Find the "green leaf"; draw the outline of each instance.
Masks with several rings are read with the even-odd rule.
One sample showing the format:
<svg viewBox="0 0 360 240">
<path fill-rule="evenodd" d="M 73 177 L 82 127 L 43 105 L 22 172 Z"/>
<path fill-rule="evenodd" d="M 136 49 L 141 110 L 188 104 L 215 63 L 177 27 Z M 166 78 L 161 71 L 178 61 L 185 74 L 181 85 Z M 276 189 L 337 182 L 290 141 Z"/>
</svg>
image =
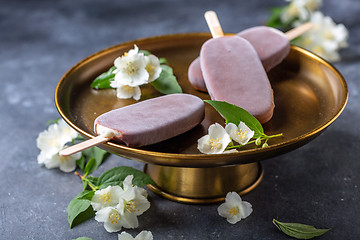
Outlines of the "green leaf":
<svg viewBox="0 0 360 240">
<path fill-rule="evenodd" d="M 156 183 L 147 175 L 143 172 L 138 170 L 131 167 L 123 166 L 119 167 L 116 167 L 109 170 L 103 173 L 98 179 L 97 186 L 101 189 L 105 188 L 108 186 L 115 186 L 117 185 L 122 186 L 122 184 L 125 178 L 129 175 L 133 175 L 134 177 L 132 183 L 137 186 L 142 187 L 149 184 L 156 185 Z"/>
<path fill-rule="evenodd" d="M 91 191 L 84 191 L 77 196 L 73 199 L 71 201 L 68 206 L 68 221 L 70 228 L 72 228 L 85 221 L 95 216 L 95 213 L 91 205 L 91 201 L 89 199 L 91 195 L 91 194 L 95 194 Z"/>
<path fill-rule="evenodd" d="M 117 67 L 113 66 L 108 71 L 103 73 L 96 78 L 95 79 L 91 84 L 91 87 L 95 89 L 103 89 L 112 88 L 110 85 L 111 81 L 113 81 L 115 76 L 115 74 L 113 74 L 113 72 L 116 68 Z"/>
<path fill-rule="evenodd" d="M 145 57 L 146 56 L 152 55 L 153 54 L 149 51 L 145 50 L 139 50 L 139 53 L 143 53 Z M 159 58 L 160 65 L 161 64 L 168 64 L 168 62 L 166 58 Z"/>
<path fill-rule="evenodd" d="M 47 123 L 46 123 L 48 126 L 52 124 L 58 124 L 58 123 L 60 119 L 60 118 L 56 119 L 47 121 Z"/>
<path fill-rule="evenodd" d="M 212 106 L 225 118 L 227 124 L 228 123 L 234 123 L 235 125 L 239 125 L 240 121 L 244 122 L 249 128 L 255 132 L 254 137 L 257 137 L 263 135 L 264 133 L 263 127 L 257 119 L 245 110 L 235 105 L 227 103 L 227 102 L 208 100 L 204 100 L 205 102 L 210 104 Z"/>
<path fill-rule="evenodd" d="M 157 90 L 162 93 L 165 94 L 182 93 L 182 89 L 178 83 L 176 78 L 171 67 L 167 65 L 161 65 L 162 71 L 159 77 L 155 81 L 151 82 L 152 86 Z"/>
<path fill-rule="evenodd" d="M 82 154 L 81 158 L 76 161 L 76 164 L 81 170 L 82 171 L 84 172 L 85 162 L 85 156 Z"/>
<path fill-rule="evenodd" d="M 94 173 L 92 172 L 97 169 L 94 168 L 96 168 L 95 163 L 96 165 L 95 158 L 91 158 L 87 163 L 84 170 L 84 175 L 86 176 L 92 173 Z"/>
<path fill-rule="evenodd" d="M 90 200 L 91 202 L 92 196 L 93 198 L 95 192 L 93 191 L 85 190 L 74 198 L 77 198 L 75 199 L 84 200 Z"/>
<path fill-rule="evenodd" d="M 159 60 L 160 64 L 164 64 L 168 65 L 169 64 L 166 58 L 159 58 Z"/>
<path fill-rule="evenodd" d="M 88 159 L 94 158 L 95 160 L 94 166 L 92 170 L 92 172 L 98 169 L 98 168 L 103 162 L 110 154 L 110 153 L 100 148 L 96 147 L 92 147 L 82 151 L 87 160 Z"/>
<path fill-rule="evenodd" d="M 285 6 L 283 7 L 276 7 L 271 9 L 271 15 L 268 20 L 266 24 L 269 27 L 277 28 L 279 27 L 283 27 L 284 24 L 282 23 L 281 19 L 281 15 L 284 10 L 287 7 Z"/>
<path fill-rule="evenodd" d="M 297 238 L 298 239 L 310 239 L 322 235 L 331 229 L 318 229 L 313 226 L 297 223 L 286 223 L 280 222 L 274 219 L 273 218 L 273 222 L 278 228 L 278 229 L 285 233 L 286 235 Z"/>
<path fill-rule="evenodd" d="M 143 56 L 147 56 L 151 55 L 151 52 L 146 50 L 139 50 L 139 53 L 143 53 L 145 55 Z"/>
<path fill-rule="evenodd" d="M 81 237 L 77 238 L 72 240 L 93 240 L 91 238 L 85 237 Z"/>
</svg>

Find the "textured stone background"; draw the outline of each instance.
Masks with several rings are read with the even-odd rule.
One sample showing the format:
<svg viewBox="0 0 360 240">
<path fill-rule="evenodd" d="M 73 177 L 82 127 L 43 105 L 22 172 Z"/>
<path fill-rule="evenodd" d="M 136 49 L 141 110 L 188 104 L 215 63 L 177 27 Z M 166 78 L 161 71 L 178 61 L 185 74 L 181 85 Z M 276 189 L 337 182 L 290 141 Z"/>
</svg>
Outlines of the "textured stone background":
<svg viewBox="0 0 360 240">
<path fill-rule="evenodd" d="M 54 91 L 59 80 L 66 71 L 83 58 L 106 47 L 134 39 L 173 33 L 196 32 L 209 32 L 202 14 L 209 9 L 217 11 L 225 32 L 237 32 L 245 28 L 263 24 L 269 16 L 269 8 L 285 4 L 282 0 L 263 1 L 255 0 L 250 1 L 142 0 L 125 1 L 75 0 L 52 1 L 36 0 L 0 0 L 0 142 L 0 239 L 69 239 L 85 236 L 95 239 L 117 239 L 117 235 L 106 232 L 101 223 L 91 220 L 73 229 L 68 228 L 66 208 L 70 200 L 80 192 L 82 187 L 77 176 L 47 169 L 38 165 L 36 159 L 39 152 L 35 140 L 38 134 L 46 128 L 46 122 L 59 117 L 54 102 Z M 319 239 L 360 239 L 360 192 L 360 132 L 359 83 L 360 69 L 360 4 L 359 0 L 325 0 L 322 10 L 326 15 L 330 15 L 336 22 L 345 24 L 350 32 L 349 47 L 341 52 L 343 60 L 335 65 L 344 76 L 349 86 L 349 102 L 343 113 L 323 134 L 305 146 L 286 154 L 264 162 L 265 172 L 264 180 L 255 190 L 242 198 L 252 203 L 254 211 L 250 217 L 235 225 L 230 225 L 216 213 L 217 205 L 189 205 L 172 202 L 150 193 L 151 208 L 140 217 L 140 228 L 126 231 L 134 235 L 143 230 L 152 230 L 155 239 L 290 239 L 277 230 L 271 222 L 274 217 L 283 221 L 308 223 L 321 228 L 333 227 L 331 231 Z M 113 156 L 98 170 L 98 174 L 117 165 L 132 166 L 142 170 L 143 164 Z"/>
</svg>

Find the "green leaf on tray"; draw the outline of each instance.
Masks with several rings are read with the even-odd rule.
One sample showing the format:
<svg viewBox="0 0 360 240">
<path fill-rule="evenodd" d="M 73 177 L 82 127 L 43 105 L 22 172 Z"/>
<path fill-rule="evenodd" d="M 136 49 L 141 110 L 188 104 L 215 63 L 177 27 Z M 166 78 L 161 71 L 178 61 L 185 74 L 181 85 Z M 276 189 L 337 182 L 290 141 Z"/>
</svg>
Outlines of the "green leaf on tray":
<svg viewBox="0 0 360 240">
<path fill-rule="evenodd" d="M 277 227 L 277 228 L 283 232 L 287 235 L 299 239 L 310 239 L 322 235 L 331 229 L 318 229 L 313 226 L 297 223 L 286 223 L 280 222 L 274 219 L 273 218 L 273 222 Z"/>
<path fill-rule="evenodd" d="M 111 81 L 113 81 L 115 76 L 115 74 L 113 74 L 113 72 L 116 68 L 117 67 L 113 66 L 108 71 L 103 73 L 96 78 L 95 79 L 91 84 L 91 87 L 95 89 L 105 89 L 112 88 L 110 85 Z"/>
<path fill-rule="evenodd" d="M 255 132 L 254 138 L 255 137 L 256 137 L 264 135 L 264 131 L 262 126 L 258 120 L 253 116 L 245 110 L 235 105 L 225 102 L 222 101 L 204 100 L 205 102 L 210 104 L 213 107 L 225 118 L 227 124 L 228 123 L 234 123 L 235 125 L 239 125 L 240 121 L 244 122 L 249 128 Z"/>
<path fill-rule="evenodd" d="M 93 240 L 91 238 L 85 237 L 81 237 L 77 238 L 72 240 Z"/>
<path fill-rule="evenodd" d="M 117 185 L 122 186 L 122 184 L 125 178 L 129 175 L 133 175 L 134 177 L 133 181 L 132 183 L 138 187 L 142 187 L 149 184 L 156 185 L 156 183 L 147 175 L 143 172 L 134 168 L 125 166 L 120 166 L 122 167 L 116 167 L 109 170 L 105 172 L 99 177 L 96 185 L 101 189 L 105 188 L 108 186 L 115 186 Z"/>
<path fill-rule="evenodd" d="M 162 71 L 159 77 L 155 81 L 151 82 L 152 86 L 157 90 L 162 93 L 165 94 L 182 93 L 182 89 L 178 83 L 176 78 L 171 67 L 167 65 L 161 65 Z"/>
<path fill-rule="evenodd" d="M 95 192 L 89 191 L 84 191 L 78 195 L 73 199 L 71 201 L 68 206 L 68 222 L 70 226 L 70 228 L 72 228 L 81 223 L 95 216 L 95 213 L 91 205 L 91 199 L 94 193 Z"/>
</svg>

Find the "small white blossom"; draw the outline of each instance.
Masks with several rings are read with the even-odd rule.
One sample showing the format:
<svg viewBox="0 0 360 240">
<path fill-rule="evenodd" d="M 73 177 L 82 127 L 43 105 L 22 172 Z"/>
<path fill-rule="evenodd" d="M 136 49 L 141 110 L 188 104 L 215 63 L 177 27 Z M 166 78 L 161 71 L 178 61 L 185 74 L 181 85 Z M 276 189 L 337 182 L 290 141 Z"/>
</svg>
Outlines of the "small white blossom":
<svg viewBox="0 0 360 240">
<path fill-rule="evenodd" d="M 116 68 L 113 73 L 115 73 L 114 81 L 111 82 L 111 87 L 117 88 L 118 86 L 127 85 L 133 87 L 139 86 L 147 83 L 149 78 L 149 74 L 145 68 L 146 64 L 145 58 L 143 54 L 139 53 L 137 47 L 132 51 L 130 49 L 129 53 L 115 59 L 114 64 Z"/>
<path fill-rule="evenodd" d="M 76 161 L 81 158 L 81 152 L 76 153 L 69 156 L 60 156 L 59 153 L 54 154 L 54 155 L 49 158 L 44 151 L 41 151 L 38 157 L 38 163 L 40 164 L 44 164 L 46 168 L 50 169 L 59 167 L 61 171 L 66 172 L 71 172 L 75 170 L 76 168 Z M 68 146 L 64 146 L 65 149 Z"/>
<path fill-rule="evenodd" d="M 209 134 L 204 136 L 199 139 L 198 140 L 198 148 L 201 153 L 210 154 L 216 154 L 223 153 L 225 149 L 231 141 L 231 139 L 229 135 L 221 125 L 217 123 L 210 125 L 208 132 Z"/>
<path fill-rule="evenodd" d="M 118 204 L 120 200 L 120 196 L 123 191 L 123 189 L 119 186 L 108 186 L 107 188 L 99 190 L 96 191 L 91 201 L 91 204 L 94 210 L 97 211 L 101 210 L 102 208 L 109 207 L 114 207 Z"/>
<path fill-rule="evenodd" d="M 243 201 L 242 202 L 241 198 L 238 193 L 234 192 L 230 192 L 226 195 L 225 202 L 226 203 L 221 204 L 217 209 L 220 216 L 225 217 L 229 223 L 234 224 L 247 217 L 252 213 L 252 206 L 249 202 Z"/>
<path fill-rule="evenodd" d="M 150 56 L 145 56 L 146 65 L 146 69 L 149 74 L 149 78 L 148 81 L 149 83 L 155 80 L 159 77 L 162 70 L 160 66 L 160 63 L 158 58 L 154 55 L 148 55 Z"/>
<path fill-rule="evenodd" d="M 133 185 L 132 181 L 134 176 L 133 175 L 129 175 L 124 179 L 123 183 L 123 187 L 124 191 L 128 191 L 130 189 L 134 188 L 138 193 L 139 194 L 143 195 L 146 199 L 148 196 L 147 191 L 143 188 L 138 187 Z"/>
<path fill-rule="evenodd" d="M 134 238 L 129 234 L 125 232 L 123 232 L 120 234 L 118 234 L 118 240 L 153 240 L 153 236 L 151 232 L 149 231 L 142 231 Z"/>
<path fill-rule="evenodd" d="M 254 135 L 254 131 L 251 130 L 245 123 L 241 122 L 240 123 L 238 127 L 233 123 L 230 123 L 225 126 L 225 129 L 232 139 L 233 140 L 242 145 L 245 145 Z"/>
<path fill-rule="evenodd" d="M 150 203 L 147 199 L 147 194 L 146 190 L 132 184 L 133 175 L 128 175 L 123 182 L 123 187 L 117 186 L 109 186 L 104 189 L 96 191 L 91 201 L 91 205 L 96 212 L 97 210 L 95 219 L 100 222 L 104 222 L 105 229 L 109 232 L 115 232 L 121 230 L 122 227 L 127 228 L 137 228 L 139 224 L 137 217 L 146 211 L 150 207 Z"/>
<path fill-rule="evenodd" d="M 128 224 L 128 220 L 126 218 L 127 216 L 117 208 L 115 207 L 106 207 L 101 209 L 95 213 L 95 220 L 99 222 L 103 222 L 104 224 L 104 228 L 109 232 L 115 232 L 120 231 L 123 227 L 127 228 L 131 228 L 133 227 Z"/>
<path fill-rule="evenodd" d="M 74 130 L 62 119 L 55 123 L 50 125 L 47 130 L 40 133 L 37 139 L 37 146 L 41 151 L 37 158 L 39 164 L 44 164 L 48 168 L 54 168 L 59 167 L 62 171 L 66 172 L 70 172 L 76 169 L 76 161 L 81 157 L 81 153 L 74 154 L 68 157 L 60 156 L 58 152 L 66 147 L 65 144 L 71 141 L 78 136 L 78 133 Z"/>
<path fill-rule="evenodd" d="M 117 207 L 122 210 L 127 217 L 128 225 L 134 228 L 138 227 L 138 221 L 137 217 L 143 213 L 150 208 L 150 203 L 147 199 L 147 194 L 145 190 L 136 186 L 133 186 L 132 183 L 133 175 L 128 175 L 124 181 L 124 190 L 120 196 L 122 200 Z"/>
<path fill-rule="evenodd" d="M 340 60 L 340 56 L 338 52 L 341 48 L 347 47 L 348 31 L 344 25 L 340 24 L 336 25 L 332 19 L 328 16 L 324 16 L 321 12 L 314 12 L 311 17 L 310 22 L 314 24 L 314 27 L 310 30 L 302 35 L 302 37 L 298 40 L 297 44 L 302 47 L 319 55 L 327 60 L 332 62 Z"/>
<path fill-rule="evenodd" d="M 281 15 L 281 21 L 285 23 L 289 23 L 293 21 L 294 20 L 298 20 L 302 22 L 307 21 L 312 13 L 322 5 L 322 0 L 286 0 L 291 3 L 286 7 L 285 8 Z"/>
<path fill-rule="evenodd" d="M 126 56 L 133 56 L 139 54 L 144 55 L 141 53 L 139 53 L 139 49 L 135 43 L 134 45 L 134 49 L 129 50 L 125 55 Z"/>
<path fill-rule="evenodd" d="M 62 137 L 62 141 L 65 143 L 69 142 L 76 138 L 78 136 L 78 132 L 77 132 L 72 128 L 62 119 L 61 118 L 58 122 L 58 127 Z"/>
<path fill-rule="evenodd" d="M 141 91 L 139 86 L 132 87 L 127 85 L 122 85 L 118 84 L 116 89 L 117 91 L 117 97 L 121 99 L 127 99 L 132 98 L 136 100 L 139 100 L 141 96 Z"/>
<path fill-rule="evenodd" d="M 40 133 L 37 138 L 36 143 L 37 141 L 37 146 L 46 156 L 48 158 L 52 157 L 53 155 L 57 153 L 61 150 L 68 140 L 67 136 L 63 136 L 60 127 L 59 129 L 59 124 L 54 123 L 54 124 L 49 125 L 48 129 Z"/>
</svg>

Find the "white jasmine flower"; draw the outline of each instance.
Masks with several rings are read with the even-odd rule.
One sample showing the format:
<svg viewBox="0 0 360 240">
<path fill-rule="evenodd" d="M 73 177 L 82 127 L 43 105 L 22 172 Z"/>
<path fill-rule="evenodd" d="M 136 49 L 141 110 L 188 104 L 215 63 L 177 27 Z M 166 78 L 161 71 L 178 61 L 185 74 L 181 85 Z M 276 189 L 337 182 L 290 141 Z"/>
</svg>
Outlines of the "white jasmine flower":
<svg viewBox="0 0 360 240">
<path fill-rule="evenodd" d="M 123 183 L 123 187 L 124 191 L 127 191 L 133 188 L 139 193 L 137 194 L 140 194 L 144 196 L 146 199 L 148 195 L 146 190 L 143 188 L 138 187 L 133 185 L 132 182 L 134 176 L 133 175 L 129 175 L 124 179 Z"/>
<path fill-rule="evenodd" d="M 139 225 L 137 217 L 145 212 L 150 207 L 150 203 L 147 199 L 147 193 L 145 189 L 137 187 L 132 184 L 133 175 L 128 175 L 125 179 L 123 183 L 123 190 L 119 196 L 120 200 L 116 208 L 119 209 L 124 217 L 128 227 L 135 228 Z"/>
<path fill-rule="evenodd" d="M 159 77 L 162 70 L 161 66 L 160 68 L 160 63 L 158 58 L 154 55 L 148 55 L 150 56 L 145 56 L 146 65 L 146 69 L 149 74 L 149 77 L 148 81 L 149 83 L 155 80 Z"/>
<path fill-rule="evenodd" d="M 134 238 L 129 234 L 125 232 L 123 232 L 120 234 L 118 234 L 118 240 L 153 240 L 153 236 L 151 232 L 149 231 L 142 231 Z"/>
<path fill-rule="evenodd" d="M 41 151 L 38 157 L 38 163 L 46 165 L 44 166 L 49 169 L 59 167 L 61 171 L 66 172 L 71 172 L 75 170 L 76 168 L 76 161 L 81 158 L 81 152 L 76 153 L 69 156 L 60 156 L 59 153 L 54 154 L 54 155 L 49 158 L 45 152 Z M 68 146 L 64 146 L 65 149 Z"/>
<path fill-rule="evenodd" d="M 254 135 L 254 131 L 251 130 L 245 123 L 241 122 L 240 123 L 238 127 L 233 123 L 230 123 L 225 126 L 225 129 L 232 139 L 233 140 L 242 145 L 245 145 Z"/>
<path fill-rule="evenodd" d="M 107 188 L 99 190 L 96 191 L 91 201 L 91 204 L 94 210 L 97 211 L 101 210 L 102 208 L 109 207 L 114 207 L 118 204 L 120 200 L 120 196 L 123 191 L 123 189 L 119 186 L 108 186 Z"/>
<path fill-rule="evenodd" d="M 37 142 L 37 147 L 42 151 L 44 152 L 41 154 L 46 156 L 46 158 L 50 158 L 61 150 L 66 142 L 63 142 L 66 140 L 62 138 L 61 131 L 59 127 L 59 125 L 54 123 L 54 124 L 49 125 L 48 129 L 42 132 L 38 135 Z"/>
<path fill-rule="evenodd" d="M 289 4 L 284 10 L 281 15 L 281 21 L 285 23 L 289 23 L 294 20 L 299 20 L 303 22 L 308 20 L 310 16 L 311 12 L 312 12 L 319 8 L 322 4 L 322 0 L 286 0 L 291 3 L 289 3 Z"/>
<path fill-rule="evenodd" d="M 226 203 L 221 204 L 217 209 L 220 216 L 225 217 L 229 223 L 234 224 L 247 217 L 252 213 L 252 206 L 249 202 L 243 201 L 242 202 L 241 198 L 238 193 L 234 192 L 230 192 L 226 195 L 225 202 Z"/>
<path fill-rule="evenodd" d="M 69 142 L 76 138 L 78 135 L 78 133 L 72 128 L 62 119 L 61 118 L 58 122 L 58 126 L 60 133 L 62 137 L 62 141 L 65 143 Z"/>
<path fill-rule="evenodd" d="M 143 54 L 137 53 L 135 49 L 133 53 L 122 56 L 115 59 L 114 64 L 116 68 L 113 73 L 115 73 L 114 81 L 111 82 L 110 86 L 116 88 L 120 85 L 127 85 L 133 87 L 142 85 L 147 83 L 149 78 L 149 73 L 145 70 L 146 65 L 145 58 Z"/>
<path fill-rule="evenodd" d="M 48 129 L 42 132 L 38 135 L 37 142 L 37 146 L 41 151 L 37 158 L 39 164 L 44 164 L 47 168 L 51 168 L 60 167 L 60 171 L 61 170 L 65 172 L 73 171 L 76 167 L 76 162 L 81 156 L 81 154 L 75 154 L 69 157 L 59 156 L 59 151 L 65 148 L 66 143 L 71 141 L 78 136 L 78 133 L 74 130 L 62 119 L 56 123 L 49 125 Z"/>
<path fill-rule="evenodd" d="M 139 53 L 139 49 L 135 43 L 134 45 L 134 49 L 129 50 L 125 55 L 126 56 L 133 56 L 139 54 L 144 55 L 141 53 Z"/>
<path fill-rule="evenodd" d="M 116 89 L 117 91 L 117 97 L 121 99 L 127 99 L 132 98 L 136 100 L 139 100 L 141 96 L 141 91 L 139 86 L 131 87 L 132 86 L 118 84 Z"/>
<path fill-rule="evenodd" d="M 124 212 L 127 212 L 135 216 L 138 216 L 144 213 L 150 207 L 150 203 L 144 195 L 142 191 L 140 189 L 142 188 L 140 188 L 136 186 L 133 187 L 128 189 L 121 194 L 122 202 L 120 202 L 118 207 L 124 209 Z"/>
<path fill-rule="evenodd" d="M 95 220 L 99 222 L 104 222 L 104 228 L 109 232 L 115 232 L 120 231 L 122 227 L 128 228 L 132 228 L 128 223 L 125 215 L 118 208 L 114 207 L 105 207 L 96 212 L 95 216 Z"/>
<path fill-rule="evenodd" d="M 208 132 L 209 134 L 202 137 L 198 140 L 198 148 L 201 153 L 210 154 L 216 154 L 223 153 L 225 149 L 231 141 L 231 139 L 229 135 L 221 125 L 217 123 L 210 125 Z"/>
<path fill-rule="evenodd" d="M 312 29 L 302 35 L 302 37 L 298 40 L 297 44 L 302 47 L 319 55 L 327 60 L 332 62 L 340 60 L 340 56 L 338 52 L 341 48 L 347 47 L 348 31 L 344 25 L 340 24 L 336 25 L 332 19 L 328 16 L 324 16 L 321 12 L 316 12 L 312 14 L 310 21 L 315 25 Z"/>
</svg>

